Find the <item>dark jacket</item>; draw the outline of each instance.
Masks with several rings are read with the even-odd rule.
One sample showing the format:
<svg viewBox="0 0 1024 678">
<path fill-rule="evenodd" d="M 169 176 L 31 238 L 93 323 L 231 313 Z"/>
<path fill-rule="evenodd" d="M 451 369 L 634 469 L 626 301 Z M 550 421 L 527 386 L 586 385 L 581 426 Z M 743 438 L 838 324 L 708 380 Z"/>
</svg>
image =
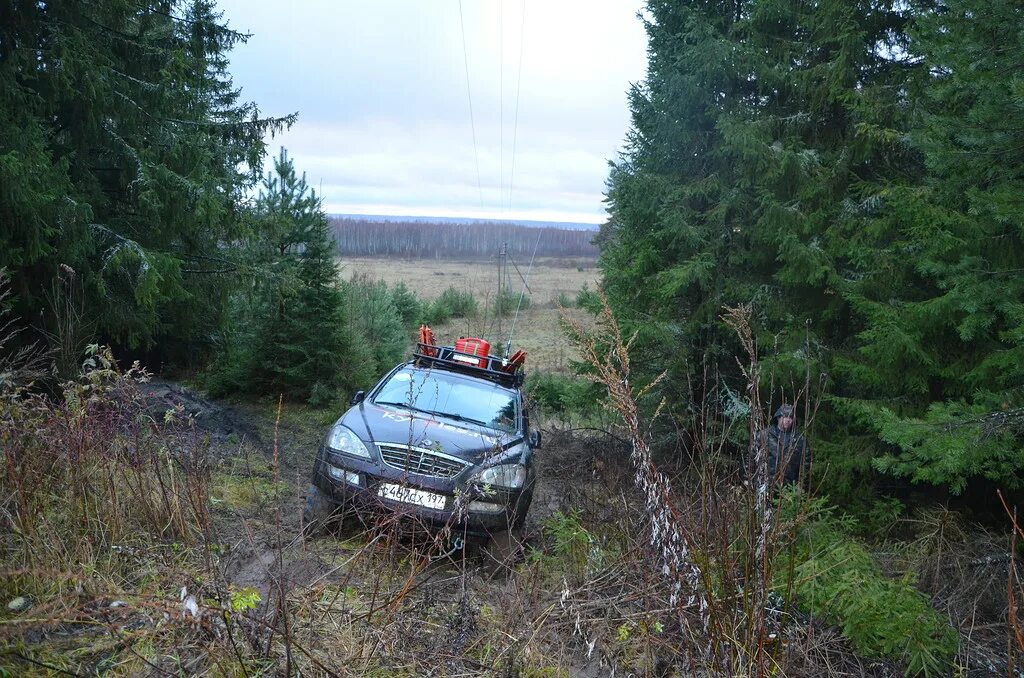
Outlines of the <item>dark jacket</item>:
<svg viewBox="0 0 1024 678">
<path fill-rule="evenodd" d="M 790 431 L 781 431 L 778 427 L 778 420 L 784 413 L 793 416 L 793 408 L 789 405 L 783 405 L 778 408 L 773 417 L 771 425 L 758 433 L 751 445 L 750 456 L 751 472 L 758 448 L 765 447 L 767 455 L 767 469 L 770 477 L 776 477 L 785 483 L 793 483 L 808 475 L 811 461 L 811 452 L 809 444 L 794 424 Z"/>
</svg>

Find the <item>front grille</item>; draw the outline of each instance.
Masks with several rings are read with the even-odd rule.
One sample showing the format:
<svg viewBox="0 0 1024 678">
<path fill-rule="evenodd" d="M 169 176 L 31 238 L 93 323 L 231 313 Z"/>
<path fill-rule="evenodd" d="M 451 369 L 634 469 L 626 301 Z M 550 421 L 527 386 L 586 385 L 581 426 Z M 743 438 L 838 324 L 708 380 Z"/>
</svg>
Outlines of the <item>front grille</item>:
<svg viewBox="0 0 1024 678">
<path fill-rule="evenodd" d="M 394 468 L 416 474 L 435 477 L 448 478 L 454 477 L 464 470 L 469 464 L 456 458 L 426 449 L 397 444 L 379 443 L 378 448 L 385 463 Z"/>
</svg>

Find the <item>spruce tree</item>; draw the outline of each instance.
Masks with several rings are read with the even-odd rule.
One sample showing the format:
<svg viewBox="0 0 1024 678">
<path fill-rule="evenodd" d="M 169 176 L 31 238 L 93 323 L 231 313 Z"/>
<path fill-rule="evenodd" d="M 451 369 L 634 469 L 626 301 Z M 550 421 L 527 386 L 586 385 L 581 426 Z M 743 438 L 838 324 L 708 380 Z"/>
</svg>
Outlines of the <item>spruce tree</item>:
<svg viewBox="0 0 1024 678">
<path fill-rule="evenodd" d="M 283 148 L 274 165 L 274 171 L 267 174 L 256 205 L 258 233 L 255 249 L 262 256 L 257 269 L 263 271 L 257 292 L 253 318 L 255 334 L 251 357 L 251 382 L 257 392 L 271 394 L 280 393 L 292 399 L 323 401 L 333 398 L 342 382 L 342 372 L 347 363 L 346 350 L 350 344 L 343 316 L 342 295 L 338 284 L 334 245 L 319 196 L 308 185 L 305 175 L 299 176 Z"/>
<path fill-rule="evenodd" d="M 73 267 L 85 291 L 86 313 L 96 321 L 99 339 L 128 347 L 155 346 L 164 358 L 196 355 L 222 323 L 222 310 L 238 264 L 231 244 L 239 239 L 238 205 L 259 177 L 265 133 L 291 123 L 292 118 L 261 119 L 255 104 L 242 101 L 227 72 L 227 53 L 248 37 L 226 27 L 210 0 L 171 1 L 152 4 L 99 0 L 92 2 L 20 2 L 0 4 L 0 267 L 9 268 L 18 297 L 18 312 L 35 322 L 47 309 L 41 290 L 48 290 L 60 263 Z"/>
<path fill-rule="evenodd" d="M 694 3 L 648 2 L 649 66 L 646 80 L 632 89 L 629 96 L 633 122 L 622 158 L 612 166 L 608 195 L 611 218 L 599 235 L 604 286 L 627 331 L 638 331 L 636 346 L 651 373 L 668 369 L 673 383 L 685 383 L 688 368 L 716 349 L 719 337 L 715 321 L 723 292 L 722 283 L 731 278 L 729 256 L 742 210 L 730 189 L 735 180 L 717 121 L 739 98 L 740 76 L 728 55 L 735 49 L 730 34 L 735 22 L 727 2 L 709 3 L 703 8 Z"/>
<path fill-rule="evenodd" d="M 859 235 L 887 186 L 913 180 L 921 159 L 902 144 L 910 114 L 906 98 L 924 69 L 905 55 L 908 7 L 878 1 L 799 3 L 777 0 L 757 2 L 648 2 L 649 68 L 645 82 L 630 93 L 633 123 L 624 157 L 613 166 L 609 184 L 610 221 L 603 230 L 601 262 L 610 299 L 627 328 L 639 330 L 638 347 L 651 374 L 669 369 L 664 395 L 683 418 L 690 404 L 679 384 L 697 384 L 696 398 L 718 399 L 722 394 L 700 392 L 703 364 L 720 373 L 733 389 L 742 388 L 734 357 L 739 349 L 718 317 L 725 306 L 751 302 L 757 310 L 757 332 L 767 373 L 791 395 L 809 367 L 813 384 L 845 359 L 860 328 L 848 298 L 874 260 L 873 247 Z M 841 444 L 820 446 L 819 462 L 839 464 L 850 472 L 870 472 L 870 457 L 851 455 Z"/>
<path fill-rule="evenodd" d="M 876 264 L 875 284 L 852 300 L 865 321 L 859 352 L 865 359 L 851 375 L 852 396 L 843 402 L 847 410 L 867 422 L 880 440 L 872 448 L 876 468 L 900 477 L 962 491 L 971 480 L 983 478 L 1006 487 L 1024 486 L 1024 410 L 1020 386 L 1024 378 L 1024 167 L 1020 152 L 1024 145 L 1024 78 L 1020 73 L 1020 56 L 1024 51 L 1024 19 L 1018 3 L 1008 1 L 950 0 L 920 13 L 915 23 L 913 49 L 931 74 L 919 96 L 920 115 L 910 137 L 925 158 L 925 175 L 921 184 L 890 191 L 875 231 L 876 249 L 886 256 Z M 881 248 L 879 235 L 888 240 Z"/>
<path fill-rule="evenodd" d="M 706 361 L 738 389 L 730 335 L 716 319 L 725 305 L 754 303 L 765 372 L 793 392 L 809 370 L 813 384 L 828 377 L 814 445 L 833 494 L 869 493 L 878 472 L 959 492 L 981 477 L 1012 488 L 1024 486 L 1022 458 L 1024 350 L 1022 204 L 1024 189 L 1019 62 L 1023 20 L 1016 2 L 967 0 L 907 4 L 876 0 L 849 2 L 648 2 L 649 77 L 631 92 L 633 123 L 626 152 L 613 167 L 609 183 L 610 221 L 601 232 L 602 262 L 610 298 L 626 326 L 640 331 L 637 347 L 652 374 L 669 369 L 668 386 L 693 381 Z M 663 393 L 683 416 L 689 403 L 677 387 Z"/>
</svg>

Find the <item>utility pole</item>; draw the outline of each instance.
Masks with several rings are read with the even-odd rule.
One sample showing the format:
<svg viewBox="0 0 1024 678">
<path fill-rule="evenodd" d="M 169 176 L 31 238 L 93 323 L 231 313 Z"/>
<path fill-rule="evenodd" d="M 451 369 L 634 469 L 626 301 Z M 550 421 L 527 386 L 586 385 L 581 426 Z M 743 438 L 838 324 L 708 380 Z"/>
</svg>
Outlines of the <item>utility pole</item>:
<svg viewBox="0 0 1024 678">
<path fill-rule="evenodd" d="M 507 266 L 505 262 L 507 255 L 507 242 L 501 244 L 499 248 L 498 257 L 497 295 L 494 300 L 493 309 L 497 319 L 498 332 L 497 337 L 503 337 L 502 316 L 500 306 Z"/>
</svg>

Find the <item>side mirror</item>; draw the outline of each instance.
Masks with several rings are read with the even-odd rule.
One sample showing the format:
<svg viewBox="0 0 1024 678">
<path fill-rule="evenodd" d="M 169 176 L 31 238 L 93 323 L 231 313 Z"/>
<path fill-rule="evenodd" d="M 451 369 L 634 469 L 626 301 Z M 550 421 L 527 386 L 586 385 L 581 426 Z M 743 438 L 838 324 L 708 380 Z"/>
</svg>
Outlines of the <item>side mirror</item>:
<svg viewBox="0 0 1024 678">
<path fill-rule="evenodd" d="M 541 447 L 541 434 L 539 430 L 535 430 L 530 433 L 528 440 L 528 444 L 531 449 L 537 449 Z"/>
<path fill-rule="evenodd" d="M 354 406 L 358 404 L 364 400 L 365 396 L 365 391 L 361 390 L 357 390 L 352 397 L 350 404 Z"/>
</svg>

